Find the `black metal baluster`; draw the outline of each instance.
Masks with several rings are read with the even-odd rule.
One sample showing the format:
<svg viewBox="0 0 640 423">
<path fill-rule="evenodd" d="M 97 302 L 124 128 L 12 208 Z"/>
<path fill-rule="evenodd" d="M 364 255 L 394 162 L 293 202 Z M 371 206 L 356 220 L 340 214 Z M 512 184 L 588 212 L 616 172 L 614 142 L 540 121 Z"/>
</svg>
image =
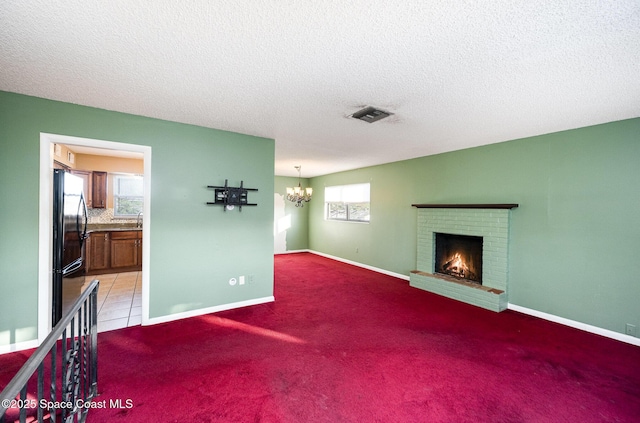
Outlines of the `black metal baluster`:
<svg viewBox="0 0 640 423">
<path fill-rule="evenodd" d="M 62 335 L 62 339 L 61 364 L 61 401 L 65 401 L 66 397 L 67 387 L 67 377 L 66 377 L 68 370 L 67 357 L 68 353 L 67 336 L 67 329 L 65 328 Z M 61 420 L 63 423 L 66 419 L 66 410 L 63 408 L 61 411 Z"/>
<path fill-rule="evenodd" d="M 79 397 L 82 398 L 86 398 L 84 387 L 84 373 L 85 369 L 84 360 L 84 335 L 82 331 L 82 307 L 78 310 L 77 317 L 77 328 L 79 347 L 79 361 L 80 375 L 78 383 Z M 82 409 L 80 415 L 83 415 Z"/>
<path fill-rule="evenodd" d="M 91 335 L 91 367 L 91 397 L 95 397 L 97 393 L 98 366 L 97 357 L 97 336 L 98 332 L 97 325 L 97 296 L 99 285 L 99 283 L 95 290 L 91 292 L 90 301 L 91 327 L 90 331 Z"/>
<path fill-rule="evenodd" d="M 22 423 L 26 422 L 26 408 L 25 406 L 27 394 L 27 386 L 26 383 L 22 389 L 21 388 L 20 395 L 21 405 L 19 414 L 20 422 Z"/>
<path fill-rule="evenodd" d="M 40 405 L 40 401 L 44 398 L 44 360 L 38 367 L 37 391 L 37 398 L 38 404 L 36 404 L 37 408 L 37 417 L 39 422 L 43 421 L 44 416 L 43 415 L 43 409 Z"/>
<path fill-rule="evenodd" d="M 56 399 L 56 385 L 57 367 L 56 363 L 57 357 L 57 344 L 54 343 L 53 347 L 51 349 L 51 371 L 50 400 L 53 403 Z M 54 423 L 56 422 L 57 413 L 53 410 L 50 409 L 49 412 L 51 416 L 51 422 Z"/>
<path fill-rule="evenodd" d="M 82 374 L 82 395 L 85 399 L 89 400 L 88 389 L 88 374 L 89 366 L 88 368 L 87 343 L 87 326 L 86 322 L 87 310 L 87 300 L 85 300 L 80 310 L 82 313 L 82 317 L 78 319 L 83 320 L 81 325 L 79 321 L 79 333 L 82 329 L 82 365 L 83 369 Z M 81 414 L 85 416 L 88 411 L 89 410 L 85 408 Z"/>
</svg>

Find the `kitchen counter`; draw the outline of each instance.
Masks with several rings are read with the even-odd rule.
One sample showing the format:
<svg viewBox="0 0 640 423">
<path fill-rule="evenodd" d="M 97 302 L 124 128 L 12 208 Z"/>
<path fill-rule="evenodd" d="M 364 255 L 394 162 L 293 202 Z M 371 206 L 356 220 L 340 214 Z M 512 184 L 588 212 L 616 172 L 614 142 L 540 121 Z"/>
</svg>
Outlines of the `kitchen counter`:
<svg viewBox="0 0 640 423">
<path fill-rule="evenodd" d="M 118 223 L 110 224 L 87 224 L 87 233 L 95 232 L 110 231 L 141 231 L 143 228 L 138 227 L 134 224 L 126 224 Z"/>
</svg>

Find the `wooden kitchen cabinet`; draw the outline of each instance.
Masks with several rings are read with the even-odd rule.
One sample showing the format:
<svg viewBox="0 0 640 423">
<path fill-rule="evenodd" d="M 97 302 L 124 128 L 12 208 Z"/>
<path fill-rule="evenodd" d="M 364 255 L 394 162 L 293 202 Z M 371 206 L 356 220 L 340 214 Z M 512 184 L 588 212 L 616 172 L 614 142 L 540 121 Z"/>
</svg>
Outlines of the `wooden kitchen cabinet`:
<svg viewBox="0 0 640 423">
<path fill-rule="evenodd" d="M 87 273 L 107 273 L 106 270 L 110 268 L 110 241 L 109 236 L 110 232 L 92 232 L 87 240 L 86 252 L 87 258 Z"/>
<path fill-rule="evenodd" d="M 141 239 L 139 239 L 140 231 L 119 231 L 111 233 L 111 268 L 115 269 L 136 267 L 141 264 L 140 253 L 139 255 Z"/>
<path fill-rule="evenodd" d="M 127 271 L 138 271 L 142 269 L 142 231 L 120 231 L 91 232 L 87 245 L 87 274 L 92 275 L 98 274 L 115 273 Z"/>
<path fill-rule="evenodd" d="M 83 170 L 71 170 L 70 173 L 77 176 L 81 177 L 83 180 L 83 192 L 87 208 L 92 208 L 92 172 Z"/>
<path fill-rule="evenodd" d="M 93 171 L 91 175 L 92 184 L 92 191 L 91 195 L 92 199 L 92 208 L 107 208 L 107 172 L 99 171 Z"/>
</svg>

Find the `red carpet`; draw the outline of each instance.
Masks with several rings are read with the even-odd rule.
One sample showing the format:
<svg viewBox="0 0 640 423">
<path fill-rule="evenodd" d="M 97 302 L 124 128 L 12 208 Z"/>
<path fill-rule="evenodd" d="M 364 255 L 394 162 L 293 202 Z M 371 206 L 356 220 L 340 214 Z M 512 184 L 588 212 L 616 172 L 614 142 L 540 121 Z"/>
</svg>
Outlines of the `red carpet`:
<svg viewBox="0 0 640 423">
<path fill-rule="evenodd" d="M 99 402 L 121 399 L 124 407 L 89 411 L 89 422 L 125 421 L 130 422 L 606 422 L 640 422 L 640 348 L 513 312 L 494 313 L 409 287 L 407 282 L 310 254 L 275 256 L 276 302 L 156 326 L 131 328 L 99 334 Z M 0 383 L 6 383 L 6 375 L 24 356 L 13 354 L 0 357 Z"/>
</svg>

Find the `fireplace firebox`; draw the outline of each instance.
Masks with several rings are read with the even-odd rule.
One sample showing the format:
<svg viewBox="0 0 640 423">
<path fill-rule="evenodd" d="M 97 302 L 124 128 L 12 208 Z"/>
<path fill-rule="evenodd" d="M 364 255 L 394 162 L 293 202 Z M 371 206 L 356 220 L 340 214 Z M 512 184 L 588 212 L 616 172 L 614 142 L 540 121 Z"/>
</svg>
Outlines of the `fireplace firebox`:
<svg viewBox="0 0 640 423">
<path fill-rule="evenodd" d="M 483 238 L 478 236 L 455 235 L 435 232 L 435 258 L 434 269 L 435 273 L 448 276 L 482 285 L 482 268 L 483 246 Z"/>
</svg>

